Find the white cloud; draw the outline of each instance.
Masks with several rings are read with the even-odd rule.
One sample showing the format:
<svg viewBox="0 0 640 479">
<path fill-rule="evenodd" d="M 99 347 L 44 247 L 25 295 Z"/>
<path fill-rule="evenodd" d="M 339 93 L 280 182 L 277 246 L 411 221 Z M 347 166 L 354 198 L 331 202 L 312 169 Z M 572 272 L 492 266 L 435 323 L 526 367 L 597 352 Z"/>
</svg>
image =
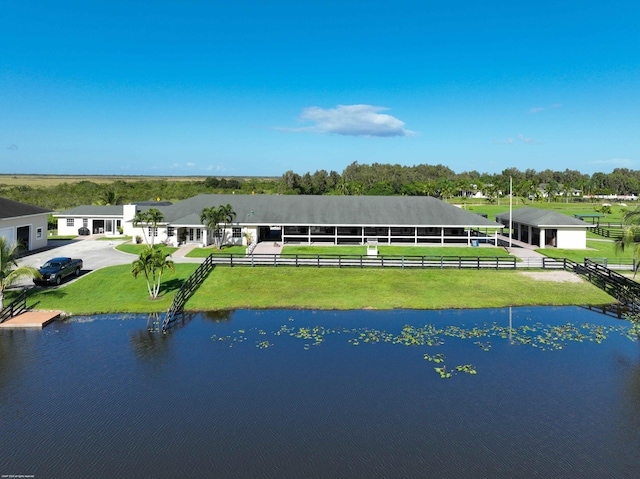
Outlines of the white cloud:
<svg viewBox="0 0 640 479">
<path fill-rule="evenodd" d="M 536 141 L 531 138 L 525 137 L 521 134 L 519 134 L 517 138 L 522 142 L 528 144 L 533 144 L 537 143 Z"/>
<path fill-rule="evenodd" d="M 532 114 L 538 113 L 551 109 L 561 108 L 559 107 L 563 106 L 559 103 L 555 103 L 547 107 L 534 107 L 529 110 L 529 113 Z"/>
<path fill-rule="evenodd" d="M 329 109 L 323 109 L 315 106 L 304 109 L 300 117 L 301 121 L 316 123 L 312 126 L 297 128 L 279 128 L 288 131 L 301 131 L 323 133 L 330 133 L 348 136 L 373 136 L 377 137 L 414 136 L 414 132 L 404 128 L 405 123 L 390 115 L 378 112 L 388 110 L 388 108 L 361 104 L 357 105 L 339 105 L 335 108 Z"/>
<path fill-rule="evenodd" d="M 603 165 L 615 167 L 632 168 L 636 168 L 640 162 L 636 160 L 629 159 L 623 158 L 613 158 L 611 159 L 595 160 L 587 163 L 594 165 Z"/>
<path fill-rule="evenodd" d="M 196 164 L 192 162 L 189 162 L 185 165 L 188 167 L 195 167 L 196 165 Z"/>
<path fill-rule="evenodd" d="M 529 137 L 525 137 L 524 135 L 520 134 L 515 138 L 521 143 L 533 145 L 534 144 L 539 144 L 539 142 Z M 515 142 L 514 138 L 510 137 L 505 139 L 499 140 L 494 140 L 494 143 L 504 145 L 513 145 Z"/>
</svg>

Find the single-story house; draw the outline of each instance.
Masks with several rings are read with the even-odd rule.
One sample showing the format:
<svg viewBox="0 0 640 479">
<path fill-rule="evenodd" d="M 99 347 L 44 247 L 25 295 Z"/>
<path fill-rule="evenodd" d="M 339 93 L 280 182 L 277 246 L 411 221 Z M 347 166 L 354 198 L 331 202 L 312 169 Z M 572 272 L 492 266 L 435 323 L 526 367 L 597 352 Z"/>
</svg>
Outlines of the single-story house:
<svg viewBox="0 0 640 479">
<path fill-rule="evenodd" d="M 125 207 L 130 205 L 110 205 L 106 206 L 84 205 L 53 215 L 57 218 L 58 224 L 58 234 L 63 236 L 79 234 L 80 228 L 86 228 L 89 234 L 104 234 L 108 235 L 131 234 L 131 223 L 129 227 L 130 232 L 124 233 L 125 226 Z M 161 208 L 173 204 L 169 202 L 143 202 L 135 204 L 135 211 L 127 219 L 130 223 L 136 211 L 143 211 L 151 207 Z"/>
<path fill-rule="evenodd" d="M 552 247 L 564 249 L 586 249 L 586 232 L 588 228 L 594 226 L 577 218 L 553 211 L 543 209 L 526 207 L 513 210 L 511 215 L 512 229 L 512 239 L 541 248 L 548 248 Z M 509 211 L 496 215 L 496 220 L 508 228 L 509 224 Z"/>
<path fill-rule="evenodd" d="M 132 237 L 153 235 L 155 241 L 173 245 L 191 243 L 206 246 L 214 243 L 214 235 L 222 236 L 226 245 L 245 245 L 249 242 L 270 240 L 293 244 L 365 244 L 373 239 L 379 244 L 403 243 L 408 244 L 469 244 L 480 237 L 497 244 L 497 231 L 502 229 L 503 225 L 432 197 L 380 196 L 248 195 L 221 194 L 203 194 L 173 204 L 161 203 L 127 204 L 115 207 L 83 206 L 56 214 L 59 234 L 77 234 L 78 226 L 85 225 L 96 233 L 94 225 L 104 223 L 97 232 L 115 232 L 120 225 L 124 234 Z M 205 208 L 222 206 L 230 204 L 235 214 L 233 221 L 222 230 L 210 231 L 201 223 L 200 216 Z M 138 211 L 145 211 L 153 207 L 160 211 L 165 219 L 154 228 L 148 224 L 144 229 L 134 226 L 132 220 Z"/>
<path fill-rule="evenodd" d="M 0 236 L 5 237 L 9 243 L 16 241 L 20 242 L 28 251 L 41 248 L 47 246 L 48 216 L 52 211 L 44 208 L 27 204 L 4 198 L 0 198 Z"/>
</svg>

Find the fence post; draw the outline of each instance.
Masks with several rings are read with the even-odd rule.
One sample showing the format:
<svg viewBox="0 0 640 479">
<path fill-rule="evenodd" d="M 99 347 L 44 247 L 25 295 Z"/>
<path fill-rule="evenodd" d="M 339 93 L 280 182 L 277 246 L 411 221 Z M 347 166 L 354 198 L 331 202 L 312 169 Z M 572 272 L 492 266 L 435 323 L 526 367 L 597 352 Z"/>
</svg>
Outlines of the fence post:
<svg viewBox="0 0 640 479">
<path fill-rule="evenodd" d="M 233 267 L 233 254 L 230 254 L 230 267 Z"/>
</svg>

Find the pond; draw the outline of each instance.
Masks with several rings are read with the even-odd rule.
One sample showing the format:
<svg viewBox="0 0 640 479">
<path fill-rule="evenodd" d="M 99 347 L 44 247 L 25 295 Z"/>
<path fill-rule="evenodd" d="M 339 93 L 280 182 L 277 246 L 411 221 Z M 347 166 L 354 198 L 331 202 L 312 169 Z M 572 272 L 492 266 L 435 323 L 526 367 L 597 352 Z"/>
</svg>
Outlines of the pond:
<svg viewBox="0 0 640 479">
<path fill-rule="evenodd" d="M 397 478 L 525 478 L 636 478 L 640 469 L 640 344 L 630 323 L 579 307 L 542 307 L 468 311 L 245 311 L 191 315 L 166 335 L 147 330 L 147 315 L 78 317 L 35 331 L 0 331 L 0 418 L 0 475 L 16 474 L 50 477 Z"/>
</svg>

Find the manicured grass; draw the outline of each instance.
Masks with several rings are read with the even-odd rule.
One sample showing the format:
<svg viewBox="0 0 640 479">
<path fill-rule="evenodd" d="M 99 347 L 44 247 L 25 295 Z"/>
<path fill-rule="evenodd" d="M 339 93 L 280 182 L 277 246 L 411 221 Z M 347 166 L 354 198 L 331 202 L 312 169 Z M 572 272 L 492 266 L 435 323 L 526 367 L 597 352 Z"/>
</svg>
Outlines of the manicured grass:
<svg viewBox="0 0 640 479">
<path fill-rule="evenodd" d="M 129 236 L 120 235 L 116 236 L 106 236 L 98 238 L 96 239 L 99 241 L 131 241 L 133 237 Z"/>
<path fill-rule="evenodd" d="M 587 203 L 571 203 L 553 202 L 549 203 L 545 202 L 529 202 L 526 204 L 514 204 L 513 210 L 524 207 L 529 207 L 556 211 L 571 216 L 578 214 L 593 214 L 597 213 L 593 207 L 602 203 L 601 201 L 593 204 Z M 508 198 L 506 201 L 501 200 L 501 205 L 474 205 L 465 205 L 465 209 L 470 212 L 487 214 L 490 220 L 494 220 L 496 214 L 508 212 L 509 208 Z M 618 205 L 611 205 L 611 213 L 607 213 L 604 218 L 600 218 L 600 223 L 619 223 L 626 212 L 635 208 L 636 204 L 629 203 L 626 208 Z"/>
<path fill-rule="evenodd" d="M 142 251 L 149 247 L 145 244 L 139 244 L 125 243 L 117 246 L 116 245 L 116 249 L 123 252 L 139 256 Z M 167 254 L 171 255 L 179 248 L 164 246 L 166 245 L 157 245 Z"/>
<path fill-rule="evenodd" d="M 610 304 L 614 299 L 588 282 L 572 283 L 534 280 L 517 271 L 467 270 L 349 269 L 216 267 L 200 288 L 188 302 L 185 309 L 195 311 L 248 308 L 361 309 L 365 308 L 386 309 L 398 308 L 411 309 L 485 308 L 512 306 Z M 159 300 L 149 300 L 144 278 L 133 279 L 129 265 L 114 266 L 96 271 L 61 288 L 38 288 L 30 292 L 28 303 L 36 309 L 50 310 L 57 309 L 76 315 L 83 314 L 165 312 L 176 293 L 198 264 L 183 263 L 175 265 L 176 272 L 165 272 Z M 6 300 L 10 301 L 17 292 L 9 290 Z"/>
<path fill-rule="evenodd" d="M 213 247 L 201 248 L 196 248 L 187 253 L 186 257 L 199 258 L 205 258 L 212 254 L 223 254 L 246 255 L 246 246 L 225 246 L 221 249 Z"/>
<path fill-rule="evenodd" d="M 485 257 L 506 256 L 510 256 L 503 248 L 487 247 L 457 247 L 421 246 L 378 246 L 378 255 L 411 256 L 481 256 Z M 307 254 L 320 255 L 324 254 L 347 255 L 367 255 L 367 250 L 366 246 L 285 246 L 283 249 L 283 254 Z"/>
<path fill-rule="evenodd" d="M 572 305 L 613 303 L 613 298 L 589 283 L 563 283 L 535 280 L 515 271 L 378 269 L 374 270 L 297 268 L 239 268 L 217 267 L 185 306 L 190 310 L 200 310 L 250 308 L 356 309 L 370 308 L 379 309 L 407 308 L 412 309 L 486 308 L 533 305 Z"/>
<path fill-rule="evenodd" d="M 588 250 L 574 250 L 547 248 L 535 250 L 547 256 L 557 258 L 567 258 L 580 263 L 584 262 L 585 258 L 607 258 L 608 261 L 613 263 L 617 260 L 623 260 L 624 263 L 629 263 L 633 257 L 632 249 L 627 248 L 624 252 L 616 251 L 614 242 L 606 241 L 591 240 L 587 239 L 587 244 Z"/>
<path fill-rule="evenodd" d="M 163 275 L 162 285 L 159 300 L 149 300 L 145 278 L 140 276 L 136 279 L 131 275 L 131 265 L 121 265 L 100 269 L 60 288 L 37 288 L 32 290 L 29 295 L 28 304 L 36 309 L 49 310 L 62 310 L 69 313 L 77 314 L 160 312 L 167 310 L 175 294 L 182 284 L 196 268 L 198 264 L 176 264 L 174 273 L 168 270 Z M 16 293 L 12 292 L 8 297 L 9 302 Z"/>
</svg>

